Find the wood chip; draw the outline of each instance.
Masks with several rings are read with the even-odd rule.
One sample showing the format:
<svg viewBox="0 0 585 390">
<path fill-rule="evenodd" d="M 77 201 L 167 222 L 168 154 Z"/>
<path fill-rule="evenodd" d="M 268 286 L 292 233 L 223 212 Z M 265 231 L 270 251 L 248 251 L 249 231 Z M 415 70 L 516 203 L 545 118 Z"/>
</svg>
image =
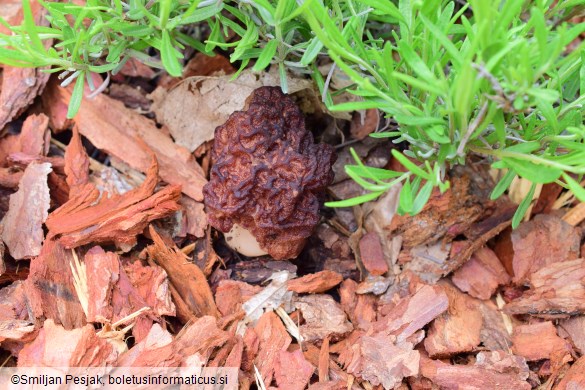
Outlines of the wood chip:
<svg viewBox="0 0 585 390">
<path fill-rule="evenodd" d="M 350 332 L 353 328 L 352 324 L 348 322 L 346 315 L 337 302 L 330 295 L 318 294 L 295 298 L 293 305 L 301 311 L 306 323 L 300 326 L 300 332 L 304 341 L 311 342 L 317 341 L 329 336 L 336 339 Z"/>
<path fill-rule="evenodd" d="M 73 261 L 72 251 L 65 249 L 60 243 L 50 240 L 46 240 L 39 256 L 30 263 L 30 272 L 25 284 L 26 293 L 30 300 L 32 310 L 36 318 L 45 317 L 63 325 L 65 329 L 81 328 L 85 323 L 85 316 L 74 286 L 70 265 Z"/>
<path fill-rule="evenodd" d="M 395 344 L 396 337 L 377 333 L 371 336 L 363 335 L 354 343 L 348 346 L 339 356 L 339 360 L 348 372 L 368 381 L 373 385 L 382 385 L 384 389 L 391 389 L 401 382 L 404 377 L 419 375 L 419 352 L 413 350 L 413 344 L 406 342 Z"/>
<path fill-rule="evenodd" d="M 156 265 L 152 266 L 144 265 L 139 261 L 134 261 L 124 267 L 130 281 L 144 301 L 156 316 L 160 317 L 165 316 L 176 316 L 175 306 L 172 302 L 168 276 L 164 269 Z"/>
<path fill-rule="evenodd" d="M 452 281 L 460 290 L 468 293 L 475 298 L 484 299 L 489 299 L 495 292 L 499 286 L 509 283 L 510 277 L 495 253 L 487 247 L 483 247 L 474 253 L 468 261 L 452 275 Z"/>
<path fill-rule="evenodd" d="M 149 151 L 143 147 L 144 143 L 155 154 L 160 166 L 160 176 L 167 183 L 181 186 L 183 193 L 198 201 L 203 200 L 202 187 L 206 182 L 201 168 L 187 149 L 180 147 L 158 129 L 153 121 L 127 108 L 120 102 L 114 100 L 103 94 L 99 94 L 96 98 L 84 100 L 74 120 L 81 134 L 88 138 L 95 147 L 112 155 L 144 173 L 150 172 L 152 159 Z M 68 104 L 71 94 L 71 88 L 65 88 L 54 86 L 50 105 Z"/>
<path fill-rule="evenodd" d="M 205 232 L 208 226 L 208 221 L 207 216 L 204 210 L 204 203 L 198 202 L 187 196 L 183 195 L 179 202 L 182 208 L 182 211 L 186 219 L 186 233 L 196 237 L 200 238 L 205 236 Z"/>
<path fill-rule="evenodd" d="M 93 326 L 89 324 L 80 328 L 68 330 L 48 319 L 46 320 L 37 337 L 32 343 L 25 345 L 18 355 L 18 367 L 102 367 L 106 364 L 111 364 L 116 360 L 117 354 L 110 343 L 98 337 Z"/>
<path fill-rule="evenodd" d="M 418 245 L 412 248 L 408 251 L 403 251 L 398 258 L 399 263 L 405 263 L 402 269 L 411 271 L 417 275 L 424 281 L 430 284 L 435 284 L 443 275 L 447 273 L 450 266 L 448 259 L 451 247 L 451 243 L 446 243 L 439 242 L 429 245 Z"/>
<path fill-rule="evenodd" d="M 56 238 L 68 248 L 72 248 L 89 243 L 99 243 L 112 242 L 127 249 L 136 243 L 136 236 L 142 232 L 151 221 L 168 216 L 179 209 L 178 200 L 180 196 L 180 188 L 176 186 L 168 186 L 158 192 L 154 193 L 158 180 L 158 163 L 153 156 L 146 180 L 137 188 L 120 195 L 114 195 L 108 198 L 100 197 L 99 191 L 91 184 L 86 184 L 67 202 L 49 215 L 46 224 L 50 232 L 50 236 Z M 71 172 L 77 172 L 70 165 L 75 161 L 84 161 L 85 150 L 78 150 L 77 142 L 71 145 L 81 156 L 77 158 L 69 157 L 66 162 L 66 168 Z M 84 179 L 82 174 L 74 173 L 75 177 L 80 179 L 72 179 L 70 183 L 83 183 Z"/>
<path fill-rule="evenodd" d="M 441 287 L 425 285 L 412 295 L 404 298 L 399 301 L 389 314 L 381 318 L 373 324 L 373 329 L 377 332 L 382 332 L 389 334 L 396 335 L 399 341 L 405 340 L 448 309 L 449 303 L 448 296 Z"/>
<path fill-rule="evenodd" d="M 504 310 L 510 314 L 528 314 L 546 317 L 565 317 L 572 315 L 585 313 L 585 259 L 577 259 L 572 261 L 556 262 L 542 268 L 530 276 L 530 289 L 519 298 L 507 304 Z"/>
<path fill-rule="evenodd" d="M 560 362 L 566 359 L 570 359 L 571 346 L 563 339 L 557 335 L 556 329 L 550 320 L 545 322 L 523 325 L 519 325 L 514 328 L 514 332 L 512 338 L 513 343 L 512 350 L 514 354 L 525 357 L 528 361 L 534 361 L 544 359 L 550 359 L 554 361 Z"/>
<path fill-rule="evenodd" d="M 205 316 L 198 319 L 184 328 L 175 338 L 172 342 L 158 348 L 144 349 L 130 364 L 136 367 L 149 367 L 153 366 L 162 367 L 175 367 L 187 365 L 190 359 L 197 358 L 201 364 L 205 365 L 212 354 L 215 350 L 225 344 L 232 336 L 217 327 L 217 321 L 215 317 Z"/>
<path fill-rule="evenodd" d="M 261 292 L 262 288 L 259 286 L 254 286 L 244 282 L 232 280 L 221 280 L 217 288 L 215 295 L 215 299 L 218 309 L 223 316 L 227 316 L 233 314 L 242 309 L 242 304 L 247 301 L 255 295 Z"/>
<path fill-rule="evenodd" d="M 277 357 L 281 351 L 286 351 L 292 340 L 278 316 L 273 312 L 267 312 L 259 319 L 254 329 L 255 333 L 258 335 L 259 342 L 258 353 L 254 361 L 255 366 L 257 367 L 265 384 L 269 386 L 272 380 Z"/>
<path fill-rule="evenodd" d="M 34 322 L 34 318 L 28 308 L 29 304 L 22 281 L 17 281 L 9 285 L 0 289 L 0 342 L 7 340 L 15 341 L 20 340 L 26 341 L 35 329 Z"/>
<path fill-rule="evenodd" d="M 104 319 L 112 320 L 113 310 L 111 305 L 112 291 L 114 286 L 119 279 L 120 267 L 119 259 L 117 254 L 110 252 L 106 252 L 100 247 L 97 246 L 90 249 L 84 257 L 84 263 L 86 268 L 88 292 L 87 322 L 104 322 Z"/>
<path fill-rule="evenodd" d="M 48 154 L 50 143 L 50 132 L 48 128 L 49 119 L 46 115 L 41 113 L 42 114 L 34 114 L 27 117 L 22 126 L 21 132 L 18 137 L 20 145 L 20 152 L 32 156 L 44 156 Z"/>
<path fill-rule="evenodd" d="M 483 319 L 480 334 L 481 343 L 489 350 L 499 350 L 511 352 L 510 348 L 512 344 L 511 338 L 512 326 L 507 329 L 505 319 L 509 317 L 501 311 L 492 301 L 484 301 L 479 304 L 479 309 L 482 314 Z"/>
<path fill-rule="evenodd" d="M 395 216 L 387 229 L 394 235 L 401 234 L 403 238 L 403 245 L 408 248 L 418 245 L 434 243 L 446 234 L 454 236 L 467 230 L 471 224 L 483 215 L 489 202 L 486 195 L 486 199 L 476 196 L 482 192 L 477 190 L 475 181 L 471 181 L 468 174 L 461 177 L 455 176 L 451 180 L 451 189 L 442 194 L 437 191 L 432 194 L 428 202 L 420 213 L 415 216 Z"/>
<path fill-rule="evenodd" d="M 322 293 L 331 289 L 343 281 L 343 277 L 339 273 L 329 270 L 325 270 L 312 274 L 310 274 L 288 281 L 288 290 L 298 293 Z"/>
<path fill-rule="evenodd" d="M 553 263 L 576 259 L 579 255 L 581 235 L 577 229 L 555 216 L 540 214 L 530 221 L 521 224 L 518 228 L 511 233 L 511 242 L 513 253 L 512 267 L 513 273 L 513 281 L 518 284 L 522 284 L 535 272 L 544 267 Z"/>
<path fill-rule="evenodd" d="M 274 376 L 277 384 L 281 389 L 300 390 L 304 390 L 307 386 L 316 368 L 306 360 L 301 350 L 299 349 L 293 352 L 284 351 L 280 351 L 277 357 L 274 368 Z"/>
<path fill-rule="evenodd" d="M 330 338 L 328 336 L 323 340 L 319 354 L 318 372 L 319 382 L 329 382 L 330 353 L 329 348 L 329 342 Z"/>
<path fill-rule="evenodd" d="M 345 279 L 341 285 L 339 292 L 341 300 L 340 301 L 342 307 L 348 316 L 352 324 L 357 327 L 364 330 L 368 329 L 375 320 L 376 318 L 376 298 L 370 294 L 358 294 L 356 293 L 358 285 L 356 282 L 350 279 Z"/>
<path fill-rule="evenodd" d="M 569 369 L 565 374 L 565 375 L 555 388 L 555 390 L 576 390 L 585 388 L 585 356 L 583 356 L 575 362 Z"/>
<path fill-rule="evenodd" d="M 510 390 L 530 390 L 531 386 L 526 380 L 529 374 L 528 367 L 523 359 L 517 356 L 509 355 L 502 351 L 479 352 L 474 365 L 453 365 L 444 363 L 438 360 L 432 360 L 426 357 L 421 357 L 420 373 L 442 389 L 487 389 Z"/>
<path fill-rule="evenodd" d="M 0 89 L 0 129 L 10 122 L 23 112 L 43 90 L 51 74 L 41 71 L 47 68 L 18 68 L 5 65 L 3 67 Z M 48 24 L 45 18 L 46 9 L 37 2 L 32 0 L 31 6 L 34 23 L 38 26 L 47 26 Z M 23 19 L 23 13 L 19 12 L 12 17 L 9 21 L 10 24 L 15 26 L 20 24 Z M 44 43 L 48 46 L 52 45 L 52 40 L 50 39 Z"/>
<path fill-rule="evenodd" d="M 356 139 L 361 140 L 377 129 L 380 121 L 380 113 L 378 109 L 368 109 L 364 111 L 356 111 L 353 115 L 350 127 L 350 132 L 353 138 Z"/>
<path fill-rule="evenodd" d="M 360 258 L 366 269 L 371 275 L 382 275 L 388 272 L 389 267 L 385 259 L 383 249 L 378 234 L 375 232 L 369 232 L 362 237 L 359 242 Z"/>
<path fill-rule="evenodd" d="M 9 209 L 3 221 L 4 226 L 2 234 L 2 238 L 13 258 L 18 259 L 31 258 L 40 254 L 44 236 L 42 225 L 47 218 L 50 201 L 49 188 L 47 182 L 47 178 L 52 169 L 49 163 L 31 163 L 26 169 L 19 183 L 19 190 L 10 196 Z"/>
<path fill-rule="evenodd" d="M 433 321 L 429 329 L 428 334 L 424 341 L 425 349 L 432 358 L 442 357 L 446 357 L 465 352 L 470 352 L 480 344 L 480 333 L 482 326 L 483 319 L 479 307 L 479 301 L 470 297 L 466 294 L 460 292 L 454 287 L 444 282 L 442 285 L 449 299 L 449 306 L 448 311 L 444 313 Z"/>
<path fill-rule="evenodd" d="M 198 317 L 209 315 L 218 317 L 219 313 L 215 304 L 209 285 L 205 276 L 199 267 L 193 263 L 189 262 L 183 253 L 176 247 L 168 247 L 163 241 L 159 234 L 151 226 L 149 230 L 154 244 L 147 248 L 149 254 L 152 259 L 165 270 L 169 277 L 171 282 L 179 294 L 185 301 L 192 313 Z"/>
<path fill-rule="evenodd" d="M 585 316 L 582 315 L 569 318 L 570 319 L 561 320 L 558 326 L 567 333 L 574 346 L 577 351 L 583 355 L 585 355 Z"/>
</svg>

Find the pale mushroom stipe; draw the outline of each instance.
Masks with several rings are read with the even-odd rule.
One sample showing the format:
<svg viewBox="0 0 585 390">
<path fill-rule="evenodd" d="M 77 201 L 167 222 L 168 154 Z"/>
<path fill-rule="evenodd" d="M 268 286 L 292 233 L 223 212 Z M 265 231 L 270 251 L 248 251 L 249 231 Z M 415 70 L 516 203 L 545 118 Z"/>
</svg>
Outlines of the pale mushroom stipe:
<svg viewBox="0 0 585 390">
<path fill-rule="evenodd" d="M 247 110 L 234 112 L 223 125 L 216 128 L 212 155 L 213 163 L 209 181 L 203 189 L 210 225 L 227 234 L 226 241 L 232 248 L 247 256 L 257 256 L 266 253 L 279 260 L 296 258 L 319 220 L 320 199 L 333 179 L 332 165 L 336 158 L 333 146 L 325 144 L 315 144 L 311 133 L 306 129 L 304 116 L 292 98 L 282 93 L 280 87 L 260 87 L 251 94 Z"/>
</svg>

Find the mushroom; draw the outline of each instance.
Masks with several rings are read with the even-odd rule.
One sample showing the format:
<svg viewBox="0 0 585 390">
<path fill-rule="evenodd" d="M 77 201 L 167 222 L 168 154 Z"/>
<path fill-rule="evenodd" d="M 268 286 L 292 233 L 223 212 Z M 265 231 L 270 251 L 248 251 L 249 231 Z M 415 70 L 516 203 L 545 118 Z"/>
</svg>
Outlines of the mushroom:
<svg viewBox="0 0 585 390">
<path fill-rule="evenodd" d="M 333 180 L 332 165 L 336 158 L 332 145 L 315 144 L 311 133 L 306 129 L 303 114 L 291 98 L 283 93 L 279 87 L 262 87 L 255 90 L 248 99 L 249 103 L 247 110 L 233 112 L 224 125 L 216 128 L 212 156 L 214 163 L 210 173 L 210 180 L 203 189 L 210 225 L 225 233 L 232 232 L 226 239 L 229 245 L 238 250 L 245 247 L 242 254 L 253 253 L 249 256 L 261 254 L 260 248 L 278 260 L 296 258 L 319 220 L 320 199 L 325 189 Z M 253 236 L 259 245 L 254 249 L 254 243 L 238 243 L 239 238 L 250 241 Z M 245 234 L 246 229 L 251 235 Z"/>
</svg>

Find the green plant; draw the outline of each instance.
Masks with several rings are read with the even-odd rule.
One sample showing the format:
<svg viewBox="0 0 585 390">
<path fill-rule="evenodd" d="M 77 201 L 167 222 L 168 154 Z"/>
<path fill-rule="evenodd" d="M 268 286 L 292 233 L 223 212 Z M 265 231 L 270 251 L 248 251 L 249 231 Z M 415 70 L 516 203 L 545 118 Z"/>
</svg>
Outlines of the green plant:
<svg viewBox="0 0 585 390">
<path fill-rule="evenodd" d="M 91 73 L 117 73 L 129 58 L 135 58 L 154 68 L 164 68 L 172 76 L 180 76 L 182 71 L 180 60 L 183 56 L 181 50 L 188 46 L 205 52 L 205 45 L 186 33 L 187 26 L 210 18 L 222 10 L 222 1 L 151 1 L 133 0 L 126 2 L 119 0 L 87 0 L 85 5 L 78 5 L 66 2 L 52 2 L 37 0 L 46 10 L 50 27 L 37 26 L 34 21 L 29 0 L 23 0 L 24 19 L 22 25 L 13 27 L 1 19 L 2 23 L 12 31 L 13 35 L 0 35 L 0 62 L 11 66 L 28 67 L 49 67 L 48 72 L 60 72 L 60 77 L 64 79 L 62 86 L 76 81 L 68 113 L 68 117 L 74 117 L 82 100 L 84 80 L 98 92 L 103 88 L 96 88 L 92 82 Z M 150 56 L 147 52 L 152 47 L 160 53 L 160 59 Z M 54 44 L 46 49 L 44 42 L 52 40 Z"/>
<path fill-rule="evenodd" d="M 397 182 L 403 182 L 398 212 L 415 214 L 421 210 L 436 185 L 444 192 L 449 183 L 444 182 L 445 169 L 451 164 L 464 164 L 470 152 L 485 156 L 493 160 L 492 168 L 508 170 L 491 195 L 496 199 L 506 190 L 516 175 L 537 183 L 558 183 L 572 190 L 579 199 L 585 200 L 585 190 L 578 184 L 585 172 L 585 128 L 583 124 L 585 80 L 584 44 L 568 53 L 565 48 L 585 30 L 585 23 L 570 27 L 561 19 L 584 1 L 538 1 L 510 0 L 498 2 L 471 0 L 456 12 L 454 3 L 437 0 L 418 1 L 400 0 L 396 6 L 391 1 L 363 0 L 358 3 L 371 10 L 366 14 L 357 12 L 348 18 L 344 27 L 330 25 L 329 11 L 322 3 L 314 1 L 303 14 L 315 33 L 328 49 L 329 55 L 355 84 L 349 91 L 363 100 L 334 106 L 332 110 L 380 109 L 397 122 L 395 131 L 373 134 L 377 137 L 392 137 L 394 142 L 406 141 L 410 145 L 403 155 L 393 149 L 393 155 L 410 171 L 404 174 L 365 167 L 360 164 L 346 168 L 349 175 L 371 193 L 364 196 L 327 204 L 331 206 L 348 206 L 376 198 Z M 369 27 L 374 20 L 396 26 L 385 39 L 373 36 Z M 521 203 L 513 222 L 516 227 L 528 206 L 529 200 Z"/>
<path fill-rule="evenodd" d="M 329 203 L 328 206 L 349 206 L 375 199 L 395 184 L 402 183 L 398 212 L 416 214 L 426 204 L 434 188 L 447 190 L 446 171 L 452 164 L 464 164 L 471 153 L 484 156 L 492 161 L 492 167 L 506 172 L 493 190 L 493 199 L 503 195 L 516 175 L 537 183 L 556 182 L 572 191 L 581 200 L 585 201 L 585 191 L 579 184 L 585 173 L 585 128 L 583 124 L 585 80 L 585 51 L 583 43 L 567 52 L 566 47 L 585 31 L 585 24 L 568 25 L 569 16 L 582 15 L 585 0 L 502 0 L 498 2 L 471 0 L 462 6 L 447 0 L 247 0 L 232 1 L 156 0 L 88 0 L 86 6 L 58 3 L 42 3 L 49 13 L 50 27 L 35 26 L 28 0 L 24 0 L 25 19 L 22 26 L 12 28 L 13 36 L 0 35 L 0 62 L 15 66 L 49 66 L 51 72 L 63 72 L 65 85 L 77 78 L 69 115 L 74 115 L 82 99 L 84 78 L 91 82 L 90 72 L 116 73 L 128 58 L 136 58 L 152 66 L 164 68 L 174 76 L 181 74 L 181 50 L 189 46 L 211 55 L 216 47 L 230 51 L 230 61 L 239 63 L 240 72 L 254 59 L 254 70 L 262 70 L 272 63 L 279 68 L 283 90 L 287 91 L 286 68 L 309 73 L 318 86 L 330 110 L 349 111 L 370 108 L 379 109 L 394 122 L 393 130 L 371 134 L 375 137 L 390 137 L 394 143 L 405 142 L 410 146 L 402 153 L 393 149 L 392 155 L 409 170 L 405 173 L 372 168 L 363 165 L 355 155 L 356 164 L 346 166 L 347 173 L 369 192 L 365 196 Z M 339 92 L 356 95 L 356 101 L 334 105 L 328 81 L 317 69 L 316 60 L 327 55 L 354 84 Z M 209 36 L 203 43 L 190 32 L 196 22 L 208 28 Z M 528 197 L 518 209 L 512 225 L 517 225 L 530 204 Z M 46 50 L 42 42 L 52 38 L 56 45 Z M 147 51 L 154 47 L 160 54 L 160 60 Z"/>
</svg>

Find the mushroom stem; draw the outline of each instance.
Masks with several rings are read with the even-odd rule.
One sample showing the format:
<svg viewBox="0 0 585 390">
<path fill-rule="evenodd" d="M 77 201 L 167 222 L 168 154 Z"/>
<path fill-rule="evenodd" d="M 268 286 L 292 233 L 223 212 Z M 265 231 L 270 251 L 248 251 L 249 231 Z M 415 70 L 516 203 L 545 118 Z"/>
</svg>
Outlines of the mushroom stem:
<svg viewBox="0 0 585 390">
<path fill-rule="evenodd" d="M 261 248 L 259 243 L 250 231 L 238 224 L 234 224 L 231 230 L 224 234 L 227 244 L 233 249 L 243 255 L 249 257 L 255 257 L 269 254 Z"/>
</svg>

